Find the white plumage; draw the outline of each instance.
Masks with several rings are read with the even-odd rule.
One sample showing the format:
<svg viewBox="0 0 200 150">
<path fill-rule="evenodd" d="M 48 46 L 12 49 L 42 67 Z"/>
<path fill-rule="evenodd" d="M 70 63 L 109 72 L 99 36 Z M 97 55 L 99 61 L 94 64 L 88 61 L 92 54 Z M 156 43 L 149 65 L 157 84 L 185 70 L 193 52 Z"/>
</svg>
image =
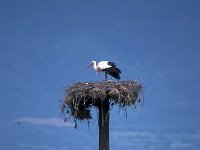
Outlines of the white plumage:
<svg viewBox="0 0 200 150">
<path fill-rule="evenodd" d="M 92 61 L 90 65 L 90 66 L 94 66 L 93 67 L 96 72 L 105 72 L 105 78 L 107 81 L 107 74 L 108 74 L 117 79 L 120 79 L 120 73 L 121 73 L 120 69 L 117 68 L 114 62 L 106 61 L 101 61 L 98 63 L 95 62 L 97 61 Z"/>
<path fill-rule="evenodd" d="M 102 70 L 108 68 L 113 67 L 109 65 L 108 66 L 108 61 L 100 61 L 97 65 L 97 67 L 101 68 Z"/>
</svg>

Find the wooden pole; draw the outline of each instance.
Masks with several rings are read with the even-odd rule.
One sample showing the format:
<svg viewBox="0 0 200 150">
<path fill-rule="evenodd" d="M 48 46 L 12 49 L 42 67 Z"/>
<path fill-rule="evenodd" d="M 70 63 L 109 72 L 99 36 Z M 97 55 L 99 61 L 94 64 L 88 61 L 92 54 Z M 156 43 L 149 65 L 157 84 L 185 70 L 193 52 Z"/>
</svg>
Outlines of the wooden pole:
<svg viewBox="0 0 200 150">
<path fill-rule="evenodd" d="M 99 107 L 99 150 L 109 150 L 109 99 L 105 99 L 104 102 L 100 102 Z"/>
</svg>

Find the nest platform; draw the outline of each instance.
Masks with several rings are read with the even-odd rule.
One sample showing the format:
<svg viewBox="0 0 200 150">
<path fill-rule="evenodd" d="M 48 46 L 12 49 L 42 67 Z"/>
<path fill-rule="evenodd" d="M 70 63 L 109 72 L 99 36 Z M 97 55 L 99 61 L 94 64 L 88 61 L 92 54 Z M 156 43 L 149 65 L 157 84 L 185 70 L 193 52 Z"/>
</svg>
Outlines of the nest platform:
<svg viewBox="0 0 200 150">
<path fill-rule="evenodd" d="M 138 97 L 142 90 L 142 85 L 137 81 L 127 80 L 129 81 L 114 81 L 92 82 L 78 82 L 73 84 L 69 87 L 65 89 L 66 95 L 65 99 L 62 103 L 62 111 L 64 114 L 68 114 L 69 117 L 73 117 L 76 120 L 88 120 L 92 119 L 92 116 L 90 112 L 92 107 L 93 107 L 99 108 L 100 104 L 102 105 L 105 101 L 109 101 L 110 105 L 119 105 L 120 107 L 131 106 L 135 105 L 138 99 Z"/>
</svg>

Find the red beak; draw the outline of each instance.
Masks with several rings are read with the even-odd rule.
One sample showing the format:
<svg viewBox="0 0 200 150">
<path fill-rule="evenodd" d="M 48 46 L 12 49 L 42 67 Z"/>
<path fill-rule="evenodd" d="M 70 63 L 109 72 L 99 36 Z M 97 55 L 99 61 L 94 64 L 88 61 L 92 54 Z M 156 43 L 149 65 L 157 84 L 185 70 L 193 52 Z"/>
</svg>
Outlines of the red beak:
<svg viewBox="0 0 200 150">
<path fill-rule="evenodd" d="M 92 66 L 92 63 L 91 63 L 86 67 L 88 68 Z"/>
</svg>

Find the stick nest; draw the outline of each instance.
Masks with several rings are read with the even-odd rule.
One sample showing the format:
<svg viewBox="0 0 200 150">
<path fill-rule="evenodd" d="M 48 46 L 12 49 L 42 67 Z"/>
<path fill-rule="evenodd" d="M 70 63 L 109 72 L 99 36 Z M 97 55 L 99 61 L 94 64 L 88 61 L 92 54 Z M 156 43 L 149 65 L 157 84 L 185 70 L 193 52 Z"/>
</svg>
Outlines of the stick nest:
<svg viewBox="0 0 200 150">
<path fill-rule="evenodd" d="M 130 81 L 114 81 L 92 82 L 79 82 L 75 83 L 71 86 L 65 89 L 66 95 L 61 107 L 63 114 L 67 114 L 69 117 L 73 117 L 75 121 L 78 120 L 84 121 L 85 120 L 89 121 L 88 120 L 92 119 L 92 115 L 91 115 L 90 111 L 92 107 L 99 107 L 99 104 L 107 100 L 111 101 L 110 102 L 110 106 L 116 104 L 120 106 L 120 108 L 127 106 L 134 106 L 136 103 L 138 99 L 139 94 L 142 92 L 142 86 L 138 81 L 134 81 L 128 80 Z"/>
</svg>

